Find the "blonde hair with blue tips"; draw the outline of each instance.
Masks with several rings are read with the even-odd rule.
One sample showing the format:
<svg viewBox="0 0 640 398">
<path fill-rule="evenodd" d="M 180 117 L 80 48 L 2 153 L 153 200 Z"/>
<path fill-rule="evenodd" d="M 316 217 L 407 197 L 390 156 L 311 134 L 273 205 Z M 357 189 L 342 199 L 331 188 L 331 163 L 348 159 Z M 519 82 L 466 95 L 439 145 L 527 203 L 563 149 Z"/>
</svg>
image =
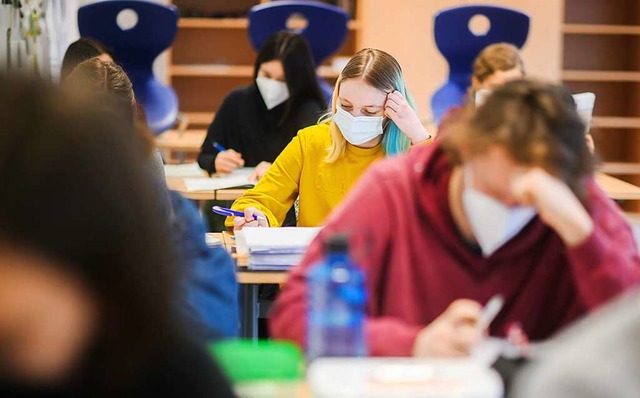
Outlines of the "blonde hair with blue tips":
<svg viewBox="0 0 640 398">
<path fill-rule="evenodd" d="M 326 163 L 333 163 L 344 154 L 347 142 L 337 126 L 332 119 L 336 111 L 339 89 L 342 82 L 349 79 L 359 78 L 369 85 L 387 93 L 398 91 L 403 95 L 411 107 L 415 111 L 415 104 L 406 87 L 401 67 L 395 58 L 382 50 L 367 48 L 361 50 L 352 57 L 341 72 L 336 82 L 331 103 L 331 110 L 321 118 L 321 122 L 329 123 L 332 142 L 325 159 Z M 382 145 L 386 156 L 391 156 L 407 152 L 411 144 L 410 140 L 391 119 L 387 118 L 384 123 Z"/>
</svg>

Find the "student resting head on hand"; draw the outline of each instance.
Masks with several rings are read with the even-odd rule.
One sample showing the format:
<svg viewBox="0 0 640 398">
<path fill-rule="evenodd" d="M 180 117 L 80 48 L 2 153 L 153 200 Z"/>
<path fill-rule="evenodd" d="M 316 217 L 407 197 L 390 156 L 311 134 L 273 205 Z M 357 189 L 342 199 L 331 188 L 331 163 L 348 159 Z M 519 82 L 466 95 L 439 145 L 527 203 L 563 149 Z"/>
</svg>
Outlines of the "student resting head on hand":
<svg viewBox="0 0 640 398">
<path fill-rule="evenodd" d="M 617 206 L 595 184 L 592 175 L 593 160 L 584 140 L 584 126 L 569 95 L 562 87 L 528 81 L 517 81 L 501 86 L 479 107 L 470 106 L 442 141 L 415 149 L 405 156 L 380 162 L 369 169 L 344 202 L 330 217 L 300 266 L 294 269 L 276 302 L 269 327 L 275 338 L 293 340 L 305 345 L 307 293 L 306 272 L 321 258 L 323 241 L 337 232 L 351 235 L 351 254 L 364 271 L 368 293 L 366 332 L 371 354 L 387 356 L 465 356 L 485 332 L 478 324 L 483 304 L 498 293 L 504 297 L 505 305 L 488 330 L 491 335 L 504 336 L 515 323 L 532 340 L 547 339 L 564 326 L 626 290 L 640 282 L 640 260 L 632 232 Z"/>
<path fill-rule="evenodd" d="M 302 130 L 284 150 L 254 189 L 249 190 L 233 204 L 233 210 L 244 211 L 246 217 L 228 218 L 226 225 L 237 230 L 247 226 L 281 226 L 285 215 L 299 196 L 299 226 L 319 226 L 326 216 L 344 197 L 361 174 L 374 162 L 386 156 L 392 156 L 406 152 L 411 145 L 420 143 L 430 138 L 415 112 L 415 107 L 405 84 L 401 68 L 397 61 L 386 52 L 375 49 L 362 49 L 350 60 L 340 74 L 336 83 L 330 111 L 318 124 Z"/>
</svg>

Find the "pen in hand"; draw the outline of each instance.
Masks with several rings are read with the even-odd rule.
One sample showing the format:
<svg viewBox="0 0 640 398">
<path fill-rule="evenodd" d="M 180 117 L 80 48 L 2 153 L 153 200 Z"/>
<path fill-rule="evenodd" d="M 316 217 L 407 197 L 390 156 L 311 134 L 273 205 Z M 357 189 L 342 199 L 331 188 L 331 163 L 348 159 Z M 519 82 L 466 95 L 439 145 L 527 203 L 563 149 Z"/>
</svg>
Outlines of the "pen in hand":
<svg viewBox="0 0 640 398">
<path fill-rule="evenodd" d="M 225 152 L 226 150 L 222 145 L 217 142 L 213 142 L 213 147 L 220 152 Z"/>
<path fill-rule="evenodd" d="M 213 205 L 212 210 L 214 213 L 229 217 L 245 217 L 245 214 L 243 212 L 237 211 L 219 206 L 214 206 Z M 261 220 L 268 221 L 265 217 L 254 214 L 253 216 L 254 220 Z"/>
<path fill-rule="evenodd" d="M 477 323 L 478 330 L 484 330 L 488 327 L 498 314 L 502 308 L 504 304 L 504 299 L 502 295 L 496 294 L 491 298 L 483 308 L 479 319 Z"/>
</svg>

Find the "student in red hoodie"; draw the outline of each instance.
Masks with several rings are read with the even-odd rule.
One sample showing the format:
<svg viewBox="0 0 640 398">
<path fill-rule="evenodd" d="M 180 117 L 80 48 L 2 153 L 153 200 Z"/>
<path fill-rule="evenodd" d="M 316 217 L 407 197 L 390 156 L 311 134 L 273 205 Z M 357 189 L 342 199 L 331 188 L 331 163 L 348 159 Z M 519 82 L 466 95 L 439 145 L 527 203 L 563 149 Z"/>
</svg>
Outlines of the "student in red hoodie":
<svg viewBox="0 0 640 398">
<path fill-rule="evenodd" d="M 504 336 L 510 324 L 518 323 L 531 340 L 545 340 L 568 323 L 638 283 L 640 279 L 640 260 L 632 233 L 616 205 L 597 187 L 592 178 L 592 158 L 584 139 L 584 127 L 568 94 L 562 87 L 527 81 L 516 81 L 496 90 L 478 109 L 469 108 L 443 140 L 429 146 L 415 148 L 409 155 L 380 162 L 364 175 L 341 206 L 327 219 L 325 228 L 312 245 L 301 266 L 295 269 L 276 303 L 270 324 L 273 337 L 304 343 L 307 305 L 306 273 L 321 257 L 321 243 L 330 234 L 348 232 L 352 237 L 351 255 L 366 272 L 368 295 L 366 330 L 370 354 L 380 356 L 466 355 L 483 334 L 477 324 L 483 304 L 496 294 L 504 295 L 505 304 L 488 331 L 491 335 Z"/>
</svg>

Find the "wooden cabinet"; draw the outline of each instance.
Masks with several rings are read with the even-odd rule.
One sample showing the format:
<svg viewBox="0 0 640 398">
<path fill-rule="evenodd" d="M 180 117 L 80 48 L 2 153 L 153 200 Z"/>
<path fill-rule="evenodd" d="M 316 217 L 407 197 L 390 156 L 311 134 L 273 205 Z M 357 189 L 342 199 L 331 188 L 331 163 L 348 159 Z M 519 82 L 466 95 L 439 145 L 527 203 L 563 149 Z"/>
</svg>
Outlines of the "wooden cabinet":
<svg viewBox="0 0 640 398">
<path fill-rule="evenodd" d="M 640 3 L 636 0 L 565 0 L 565 18 L 563 28 L 563 62 L 562 81 L 574 91 L 594 91 L 597 97 L 592 129 L 599 157 L 605 162 L 604 170 L 617 175 L 636 184 L 640 183 Z"/>
<path fill-rule="evenodd" d="M 244 17 L 224 18 L 182 17 L 179 21 L 178 33 L 172 49 L 168 55 L 167 78 L 177 92 L 180 103 L 180 109 L 190 120 L 190 129 L 200 129 L 208 126 L 225 96 L 236 87 L 251 83 L 256 54 L 250 44 L 247 33 L 248 20 Z M 339 56 L 349 56 L 356 52 L 358 39 L 359 26 L 357 18 L 349 22 L 349 32 L 346 42 L 338 53 Z M 340 72 L 332 68 L 330 59 L 326 64 L 319 67 L 319 74 L 332 84 Z M 174 4 L 179 7 L 184 6 L 183 14 L 192 14 L 185 8 L 194 4 L 193 0 L 173 0 Z M 254 5 L 265 1 L 254 0 Z"/>
</svg>

